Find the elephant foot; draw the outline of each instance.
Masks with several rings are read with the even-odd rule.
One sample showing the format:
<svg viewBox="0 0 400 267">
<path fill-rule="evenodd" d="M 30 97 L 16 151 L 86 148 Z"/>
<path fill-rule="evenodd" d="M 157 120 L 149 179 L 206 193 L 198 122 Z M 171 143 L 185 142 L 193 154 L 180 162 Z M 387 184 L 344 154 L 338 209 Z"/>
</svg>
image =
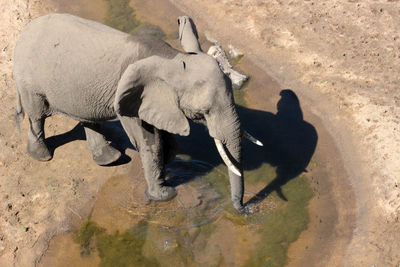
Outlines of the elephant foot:
<svg viewBox="0 0 400 267">
<path fill-rule="evenodd" d="M 174 198 L 177 194 L 177 192 L 175 188 L 170 186 L 161 186 L 156 189 L 149 192 L 148 187 L 145 192 L 146 197 L 150 200 L 159 201 L 168 201 Z"/>
<path fill-rule="evenodd" d="M 257 205 L 253 204 L 250 204 L 246 205 L 242 205 L 238 208 L 235 207 L 236 210 L 242 215 L 250 215 L 255 213 L 258 212 L 258 208 Z"/>
<path fill-rule="evenodd" d="M 120 151 L 108 145 L 102 148 L 99 154 L 93 154 L 93 159 L 96 163 L 97 164 L 102 166 L 111 164 L 118 160 L 121 156 L 122 155 Z"/>
<path fill-rule="evenodd" d="M 39 161 L 48 161 L 52 159 L 52 155 L 44 142 L 36 141 L 38 142 L 29 142 L 28 140 L 28 143 L 27 150 L 30 156 Z"/>
</svg>

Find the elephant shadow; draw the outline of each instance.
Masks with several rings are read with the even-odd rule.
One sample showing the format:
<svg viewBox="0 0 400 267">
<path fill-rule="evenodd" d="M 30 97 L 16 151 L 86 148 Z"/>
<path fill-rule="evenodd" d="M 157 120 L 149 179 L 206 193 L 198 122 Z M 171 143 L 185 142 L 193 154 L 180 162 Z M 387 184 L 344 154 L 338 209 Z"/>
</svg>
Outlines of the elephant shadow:
<svg viewBox="0 0 400 267">
<path fill-rule="evenodd" d="M 298 97 L 292 90 L 287 89 L 280 92 L 280 99 L 277 104 L 277 113 L 275 114 L 269 112 L 252 109 L 242 106 L 236 106 L 242 123 L 242 127 L 263 143 L 263 147 L 257 146 L 244 139 L 243 142 L 244 170 L 254 170 L 260 168 L 262 164 L 267 163 L 276 168 L 276 176 L 273 181 L 268 184 L 247 202 L 248 204 L 260 202 L 268 196 L 271 192 L 276 191 L 282 199 L 287 200 L 281 190 L 282 186 L 305 171 L 314 153 L 317 144 L 318 136 L 316 129 L 309 123 L 303 120 L 303 114 Z M 179 153 L 190 155 L 190 158 L 209 163 L 210 169 L 222 163 L 212 138 L 208 135 L 207 130 L 204 126 L 200 125 L 192 124 L 191 133 L 189 137 L 178 137 L 179 149 Z M 190 179 L 184 180 L 177 178 L 172 178 L 171 184 L 176 185 L 190 181 Z"/>
<path fill-rule="evenodd" d="M 111 146 L 123 152 L 128 148 L 135 150 L 123 128 L 119 121 L 115 121 L 111 122 L 108 122 L 101 125 L 103 133 L 107 140 L 111 142 Z M 51 154 L 53 155 L 55 150 L 59 147 L 71 142 L 78 140 L 86 140 L 86 137 L 84 129 L 83 124 L 79 122 L 74 128 L 67 132 L 46 138 L 45 142 L 49 149 Z M 125 164 L 131 161 L 131 158 L 124 153 L 122 154 L 121 158 L 115 162 L 105 166 L 116 166 Z M 88 148 L 89 155 L 90 153 Z"/>
</svg>

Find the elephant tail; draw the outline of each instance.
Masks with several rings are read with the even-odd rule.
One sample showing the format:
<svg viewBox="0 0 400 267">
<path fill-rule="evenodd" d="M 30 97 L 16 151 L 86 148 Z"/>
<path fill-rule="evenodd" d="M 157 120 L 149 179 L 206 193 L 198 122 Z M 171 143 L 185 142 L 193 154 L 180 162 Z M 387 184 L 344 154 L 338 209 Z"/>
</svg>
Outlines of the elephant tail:
<svg viewBox="0 0 400 267">
<path fill-rule="evenodd" d="M 19 92 L 17 90 L 17 105 L 16 110 L 14 114 L 14 118 L 17 129 L 20 134 L 21 132 L 20 121 L 24 120 L 25 114 L 21 101 L 21 97 Z"/>
</svg>

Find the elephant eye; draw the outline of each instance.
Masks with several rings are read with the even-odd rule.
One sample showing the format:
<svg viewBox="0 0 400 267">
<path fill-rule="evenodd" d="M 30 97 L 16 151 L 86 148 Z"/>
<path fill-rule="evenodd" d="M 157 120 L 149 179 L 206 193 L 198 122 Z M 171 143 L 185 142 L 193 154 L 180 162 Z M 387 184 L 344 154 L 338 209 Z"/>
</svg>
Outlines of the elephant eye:
<svg viewBox="0 0 400 267">
<path fill-rule="evenodd" d="M 183 60 L 182 62 L 183 64 L 183 68 L 186 69 L 186 64 Z"/>
</svg>

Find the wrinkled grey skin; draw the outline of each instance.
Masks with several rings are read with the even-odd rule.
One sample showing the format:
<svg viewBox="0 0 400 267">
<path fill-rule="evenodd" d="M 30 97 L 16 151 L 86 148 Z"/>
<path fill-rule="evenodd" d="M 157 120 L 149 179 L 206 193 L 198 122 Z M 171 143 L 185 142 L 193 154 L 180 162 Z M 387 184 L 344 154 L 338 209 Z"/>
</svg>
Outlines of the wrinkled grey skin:
<svg viewBox="0 0 400 267">
<path fill-rule="evenodd" d="M 45 118 L 58 113 L 64 114 L 79 121 L 83 122 L 89 146 L 96 162 L 101 165 L 112 163 L 120 157 L 120 152 L 109 146 L 99 129 L 99 123 L 114 120 L 120 120 L 131 141 L 139 151 L 142 160 L 147 187 L 146 194 L 148 198 L 160 201 L 171 199 L 176 195 L 175 189 L 164 184 L 164 165 L 175 156 L 170 144 L 174 134 L 187 136 L 190 130 L 188 119 L 207 125 L 210 136 L 223 142 L 232 161 L 243 175 L 242 163 L 241 126 L 235 107 L 230 82 L 221 71 L 216 61 L 205 53 L 189 54 L 181 53 L 160 40 L 149 37 L 135 37 L 95 22 L 66 14 L 51 14 L 33 20 L 22 33 L 15 48 L 14 69 L 14 77 L 18 94 L 16 118 L 23 117 L 24 110 L 29 117 L 30 127 L 28 138 L 28 153 L 36 159 L 43 161 L 50 160 L 52 156 L 45 144 L 44 125 Z M 233 205 L 240 213 L 246 213 L 247 209 L 243 205 L 243 176 L 238 176 L 229 171 Z"/>
</svg>

